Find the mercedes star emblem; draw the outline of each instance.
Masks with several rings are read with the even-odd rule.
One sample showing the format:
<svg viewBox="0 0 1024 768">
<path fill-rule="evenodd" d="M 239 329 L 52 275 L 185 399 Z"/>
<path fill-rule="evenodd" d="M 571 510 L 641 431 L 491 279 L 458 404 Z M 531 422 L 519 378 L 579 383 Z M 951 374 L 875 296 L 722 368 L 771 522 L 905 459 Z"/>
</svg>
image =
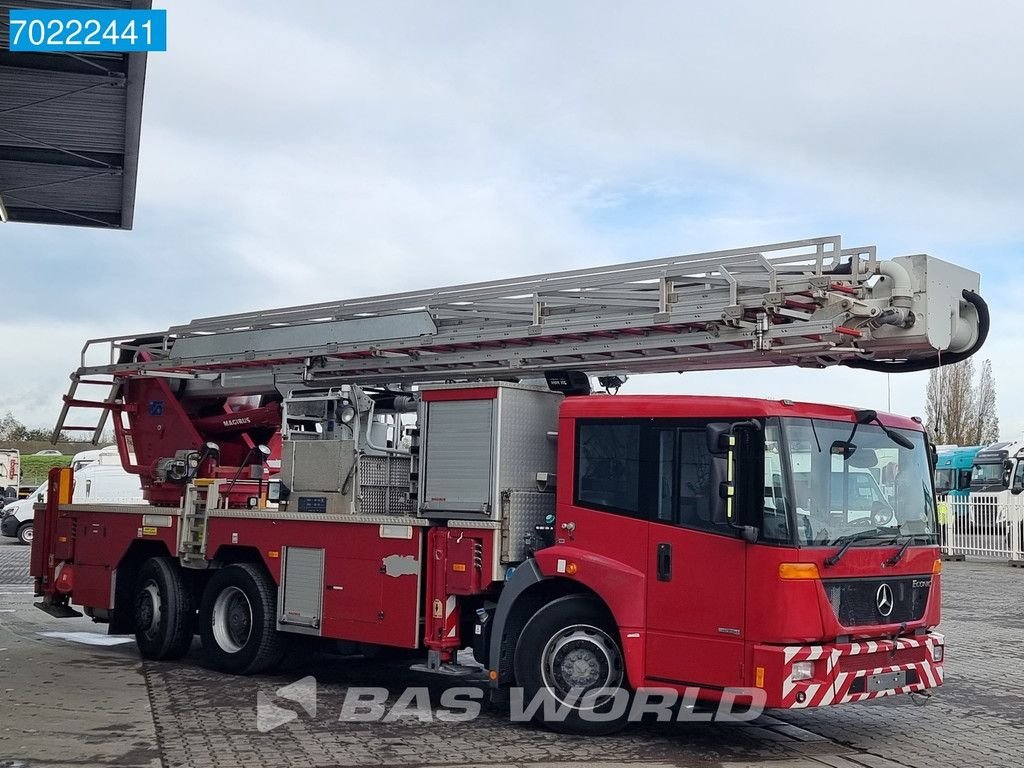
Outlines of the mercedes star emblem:
<svg viewBox="0 0 1024 768">
<path fill-rule="evenodd" d="M 876 593 L 876 604 L 879 614 L 884 617 L 888 617 L 892 613 L 894 606 L 894 596 L 891 588 L 887 583 L 883 583 L 879 587 Z"/>
</svg>

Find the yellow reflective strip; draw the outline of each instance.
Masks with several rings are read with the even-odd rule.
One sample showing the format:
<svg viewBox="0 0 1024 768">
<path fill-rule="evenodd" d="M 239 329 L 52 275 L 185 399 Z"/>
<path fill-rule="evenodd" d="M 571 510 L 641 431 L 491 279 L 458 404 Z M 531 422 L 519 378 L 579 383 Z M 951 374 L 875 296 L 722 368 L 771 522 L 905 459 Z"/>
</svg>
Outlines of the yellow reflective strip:
<svg viewBox="0 0 1024 768">
<path fill-rule="evenodd" d="M 72 497 L 72 490 L 73 470 L 70 468 L 63 468 L 59 471 L 58 484 L 58 493 L 57 495 L 59 504 L 67 504 L 71 503 Z"/>
</svg>

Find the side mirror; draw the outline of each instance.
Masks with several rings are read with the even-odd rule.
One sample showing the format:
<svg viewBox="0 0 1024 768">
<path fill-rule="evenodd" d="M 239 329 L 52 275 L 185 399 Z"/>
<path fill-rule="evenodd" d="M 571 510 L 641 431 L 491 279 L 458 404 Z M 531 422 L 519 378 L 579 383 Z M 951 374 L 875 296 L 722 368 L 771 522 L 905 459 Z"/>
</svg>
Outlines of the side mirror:
<svg viewBox="0 0 1024 768">
<path fill-rule="evenodd" d="M 857 449 L 856 445 L 848 441 L 837 440 L 832 443 L 829 454 L 842 456 L 844 461 L 848 461 L 853 455 Z"/>
<path fill-rule="evenodd" d="M 729 437 L 733 424 L 726 422 L 713 422 L 706 425 L 706 438 L 707 450 L 713 455 L 723 455 L 728 452 L 729 442 Z"/>
</svg>

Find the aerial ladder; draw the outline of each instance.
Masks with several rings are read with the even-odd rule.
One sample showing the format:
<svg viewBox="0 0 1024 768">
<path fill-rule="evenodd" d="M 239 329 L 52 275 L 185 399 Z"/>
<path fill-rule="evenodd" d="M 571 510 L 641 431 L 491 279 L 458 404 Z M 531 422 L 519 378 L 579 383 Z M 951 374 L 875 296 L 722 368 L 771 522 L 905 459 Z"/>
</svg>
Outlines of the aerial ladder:
<svg viewBox="0 0 1024 768">
<path fill-rule="evenodd" d="M 293 391 L 347 384 L 405 389 L 427 382 L 539 379 L 549 370 L 579 369 L 598 376 L 784 366 L 819 368 L 834 366 L 889 372 L 925 370 L 967 358 L 983 344 L 989 328 L 988 309 L 979 295 L 979 274 L 924 254 L 880 259 L 874 247 L 843 248 L 839 235 L 362 298 L 202 318 L 164 330 L 89 340 L 84 346 L 54 432 L 85 431 L 95 443 L 105 429 L 107 413 L 123 408 L 125 381 L 158 377 L 172 384 L 177 398 Z M 99 423 L 69 424 L 69 414 L 84 408 L 100 411 Z M 80 387 L 102 387 L 103 395 L 87 399 L 78 393 Z"/>
</svg>

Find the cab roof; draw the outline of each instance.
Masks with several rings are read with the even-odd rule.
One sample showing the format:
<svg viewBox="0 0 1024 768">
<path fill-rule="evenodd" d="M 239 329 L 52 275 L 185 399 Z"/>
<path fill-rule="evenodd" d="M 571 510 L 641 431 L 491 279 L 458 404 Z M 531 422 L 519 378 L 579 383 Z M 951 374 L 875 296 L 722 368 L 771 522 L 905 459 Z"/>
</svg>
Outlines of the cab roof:
<svg viewBox="0 0 1024 768">
<path fill-rule="evenodd" d="M 699 418 L 734 419 L 768 417 L 772 416 L 781 417 L 812 418 L 853 423 L 858 408 L 783 400 L 691 395 L 615 395 L 594 394 L 586 396 L 569 396 L 562 402 L 560 416 L 566 418 Z M 879 418 L 885 426 L 922 432 L 923 424 L 908 417 L 878 411 Z"/>
</svg>

